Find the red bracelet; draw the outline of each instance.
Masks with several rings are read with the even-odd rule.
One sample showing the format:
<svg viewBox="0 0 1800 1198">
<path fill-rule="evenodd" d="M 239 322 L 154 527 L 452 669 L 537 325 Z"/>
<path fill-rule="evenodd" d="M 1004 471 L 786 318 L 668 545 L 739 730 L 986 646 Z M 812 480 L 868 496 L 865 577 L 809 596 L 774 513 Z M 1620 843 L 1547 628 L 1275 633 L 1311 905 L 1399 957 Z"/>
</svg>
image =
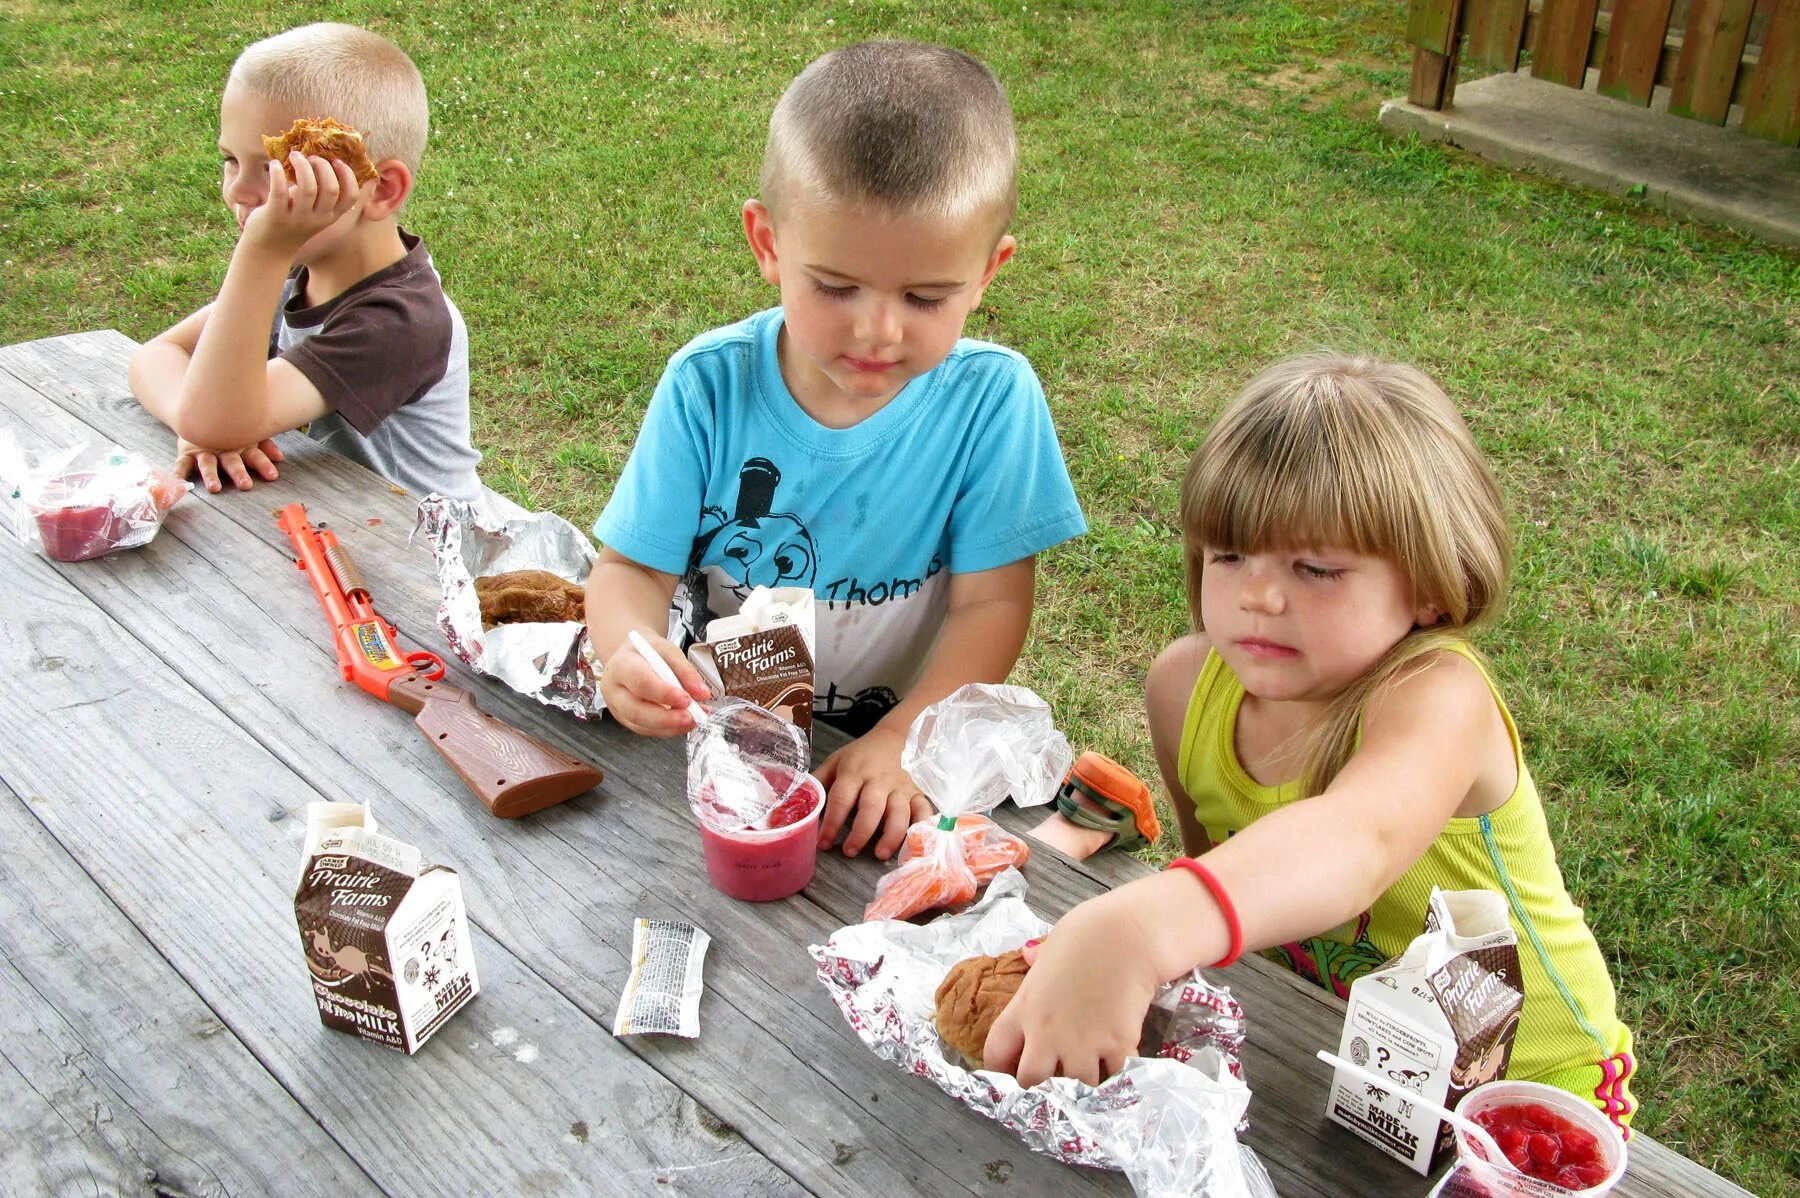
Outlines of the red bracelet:
<svg viewBox="0 0 1800 1198">
<path fill-rule="evenodd" d="M 1202 881 L 1214 899 L 1225 920 L 1229 936 L 1228 950 L 1224 957 L 1213 963 L 1213 968 L 1225 968 L 1236 962 L 1241 955 L 1243 947 L 1243 935 L 1242 926 L 1234 904 L 1220 882 L 1210 869 L 1197 860 L 1188 856 L 1171 861 L 1167 869 L 1183 868 L 1190 871 Z"/>
</svg>

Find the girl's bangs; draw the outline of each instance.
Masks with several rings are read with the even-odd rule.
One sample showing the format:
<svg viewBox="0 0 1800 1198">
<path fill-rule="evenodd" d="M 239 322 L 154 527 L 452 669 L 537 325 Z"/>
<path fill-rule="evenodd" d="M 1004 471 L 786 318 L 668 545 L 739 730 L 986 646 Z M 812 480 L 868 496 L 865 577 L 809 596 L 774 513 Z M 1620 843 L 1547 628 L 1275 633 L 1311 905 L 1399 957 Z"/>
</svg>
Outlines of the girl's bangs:
<svg viewBox="0 0 1800 1198">
<path fill-rule="evenodd" d="M 1184 529 L 1191 543 L 1239 553 L 1334 547 L 1370 556 L 1390 556 L 1413 539 L 1405 533 L 1405 500 L 1379 482 L 1388 471 L 1370 470 L 1354 456 L 1337 453 L 1323 437 L 1297 438 L 1231 438 L 1197 461 L 1184 496 Z M 1352 462 L 1364 468 L 1343 469 Z"/>
</svg>

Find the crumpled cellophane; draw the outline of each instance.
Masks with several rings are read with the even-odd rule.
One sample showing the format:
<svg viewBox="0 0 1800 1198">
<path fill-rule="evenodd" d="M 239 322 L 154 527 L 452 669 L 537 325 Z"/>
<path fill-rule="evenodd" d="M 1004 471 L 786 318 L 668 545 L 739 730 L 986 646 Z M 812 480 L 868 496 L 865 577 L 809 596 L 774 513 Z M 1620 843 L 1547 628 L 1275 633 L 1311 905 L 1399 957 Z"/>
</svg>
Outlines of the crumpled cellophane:
<svg viewBox="0 0 1800 1198">
<path fill-rule="evenodd" d="M 858 1037 L 877 1054 L 1017 1133 L 1030 1148 L 1071 1164 L 1123 1169 L 1143 1194 L 1203 1194 L 1219 1198 L 1274 1198 L 1254 1154 L 1237 1142 L 1250 1094 L 1240 1068 L 1246 1025 L 1243 1009 L 1227 990 L 1195 974 L 1161 989 L 1146 1021 L 1144 1041 L 1121 1073 L 1097 1086 L 1059 1077 L 1026 1089 L 1004 1072 L 967 1070 L 937 1036 L 934 992 L 951 966 L 967 957 L 1005 953 L 1050 928 L 1026 906 L 1024 876 L 1010 868 L 997 876 L 980 902 L 966 913 L 942 916 L 925 925 L 880 920 L 845 927 L 811 949 L 822 982 Z"/>
<path fill-rule="evenodd" d="M 489 510 L 487 503 L 473 503 L 432 494 L 419 504 L 417 530 L 424 533 L 435 560 L 440 587 L 438 623 L 453 653 L 476 672 L 494 677 L 519 692 L 583 718 L 596 718 L 604 709 L 597 673 L 586 650 L 588 641 L 586 625 L 575 622 L 503 624 L 484 630 L 474 578 L 526 569 L 542 569 L 572 581 L 585 581 L 596 555 L 586 537 L 565 519 L 547 511 L 508 516 Z"/>
<path fill-rule="evenodd" d="M 990 684 L 969 684 L 920 713 L 910 729 L 900 762 L 940 814 L 909 827 L 897 868 L 880 879 L 864 919 L 905 919 L 920 912 L 966 905 L 1001 868 L 1022 866 L 1029 855 L 1029 846 L 980 815 L 1010 796 L 1021 807 L 1050 802 L 1073 760 L 1066 738 L 1055 729 L 1048 706 L 1027 688 Z"/>
<path fill-rule="evenodd" d="M 15 510 L 15 533 L 24 544 L 46 557 L 62 561 L 83 561 L 147 544 L 157 535 L 169 511 L 191 490 L 191 484 L 118 445 L 81 442 L 31 460 L 9 434 L 0 444 L 0 478 L 11 484 L 20 503 Z"/>
</svg>

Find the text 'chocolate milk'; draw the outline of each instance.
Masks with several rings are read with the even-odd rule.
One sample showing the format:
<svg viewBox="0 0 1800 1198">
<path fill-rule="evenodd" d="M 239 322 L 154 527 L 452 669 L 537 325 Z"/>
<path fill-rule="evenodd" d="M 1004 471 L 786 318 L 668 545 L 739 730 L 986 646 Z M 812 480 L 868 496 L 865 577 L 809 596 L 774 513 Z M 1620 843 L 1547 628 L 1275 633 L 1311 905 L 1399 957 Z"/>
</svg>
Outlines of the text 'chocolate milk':
<svg viewBox="0 0 1800 1198">
<path fill-rule="evenodd" d="M 1422 933 L 1400 955 L 1352 983 L 1338 1056 L 1452 1110 L 1464 1093 L 1478 1084 L 1504 1076 L 1524 999 L 1517 943 L 1504 896 L 1488 890 L 1444 891 L 1433 889 Z M 1454 1148 L 1452 1129 L 1432 1114 L 1418 1109 L 1402 1092 L 1384 1089 L 1339 1069 L 1328 1091 L 1327 1116 L 1424 1175 Z"/>
<path fill-rule="evenodd" d="M 315 802 L 308 807 L 307 840 L 294 907 L 314 995 L 323 1024 L 412 1054 L 479 990 L 460 882 L 454 870 L 438 865 L 425 866 L 418 849 L 378 833 L 365 805 Z"/>
</svg>

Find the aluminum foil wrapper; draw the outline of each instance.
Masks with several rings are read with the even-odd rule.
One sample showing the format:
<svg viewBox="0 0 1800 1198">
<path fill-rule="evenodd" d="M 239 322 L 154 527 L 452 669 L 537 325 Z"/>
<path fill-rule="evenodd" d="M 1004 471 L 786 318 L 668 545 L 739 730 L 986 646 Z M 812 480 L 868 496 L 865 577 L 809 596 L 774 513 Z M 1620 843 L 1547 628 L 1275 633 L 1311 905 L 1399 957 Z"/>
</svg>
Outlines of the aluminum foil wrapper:
<svg viewBox="0 0 1800 1198">
<path fill-rule="evenodd" d="M 824 945 L 810 947 L 820 978 L 854 1031 L 873 1051 L 1017 1133 L 1029 1147 L 1071 1164 L 1125 1170 L 1130 1178 L 1174 1176 L 1196 1179 L 1196 1187 L 1182 1192 L 1228 1198 L 1273 1196 L 1252 1153 L 1236 1143 L 1250 1095 L 1240 1064 L 1247 1023 L 1241 1006 L 1226 989 L 1194 975 L 1162 988 L 1146 1021 L 1145 1041 L 1121 1073 L 1097 1086 L 1059 1077 L 1026 1089 L 1006 1073 L 966 1069 L 938 1037 L 934 1021 L 936 989 L 952 965 L 971 956 L 1002 954 L 1050 930 L 1024 903 L 1025 879 L 1013 868 L 995 878 L 982 900 L 965 913 L 940 917 L 923 926 L 900 921 L 877 921 L 841 928 Z M 1227 1168 L 1225 1161 L 1248 1157 L 1245 1168 Z"/>
<path fill-rule="evenodd" d="M 585 583 L 596 555 L 585 534 L 554 513 L 501 514 L 487 504 L 466 502 L 434 494 L 420 502 L 416 532 L 424 534 L 435 559 L 440 586 L 438 624 L 455 655 L 477 673 L 493 676 L 517 691 L 583 718 L 596 718 L 604 708 L 597 671 L 588 655 L 586 626 L 576 622 L 506 624 L 483 630 L 474 578 L 523 569 L 542 569 L 577 583 Z"/>
</svg>

